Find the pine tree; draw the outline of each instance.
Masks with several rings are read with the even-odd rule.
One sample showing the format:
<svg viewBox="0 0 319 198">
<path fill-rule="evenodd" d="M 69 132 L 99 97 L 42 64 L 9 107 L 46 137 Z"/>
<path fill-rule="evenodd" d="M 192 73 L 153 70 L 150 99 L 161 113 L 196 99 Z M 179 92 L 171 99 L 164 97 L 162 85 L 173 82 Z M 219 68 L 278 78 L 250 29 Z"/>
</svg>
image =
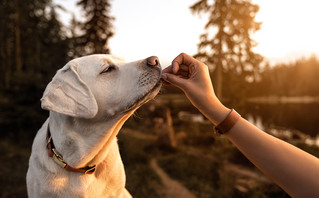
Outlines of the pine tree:
<svg viewBox="0 0 319 198">
<path fill-rule="evenodd" d="M 80 40 L 79 36 L 79 32 L 81 32 L 81 22 L 77 20 L 74 14 L 73 13 L 72 18 L 70 24 L 70 36 L 69 41 L 70 39 L 69 46 L 69 50 L 70 48 L 69 55 L 72 58 L 76 58 L 81 56 L 82 47 L 79 44 L 79 40 Z"/>
<path fill-rule="evenodd" d="M 260 29 L 261 23 L 255 22 L 255 17 L 259 9 L 257 5 L 252 4 L 250 0 L 216 0 L 212 1 L 206 0 L 200 0 L 190 7 L 194 14 L 208 13 L 209 17 L 208 21 L 205 27 L 206 32 L 200 36 L 200 42 L 198 46 L 198 52 L 195 56 L 214 68 L 214 83 L 217 96 L 221 99 L 222 97 L 222 85 L 226 83 L 223 82 L 223 76 L 226 72 L 233 77 L 235 76 L 241 79 L 254 79 L 255 74 L 258 69 L 262 59 L 260 55 L 253 52 L 252 49 L 257 43 L 250 38 L 250 34 Z M 211 33 L 215 33 L 216 34 L 212 37 Z"/>
<path fill-rule="evenodd" d="M 13 68 L 15 59 L 15 48 L 14 50 L 15 44 L 15 33 L 14 35 L 15 24 L 14 15 L 16 11 L 14 10 L 15 3 L 14 1 L 4 0 L 0 2 L 0 57 L 0 87 L 3 88 L 3 87 L 8 88 L 10 87 Z"/>
<path fill-rule="evenodd" d="M 108 0 L 81 0 L 76 4 L 82 7 L 84 11 L 86 16 L 88 17 L 87 21 L 82 24 L 82 28 L 83 34 L 77 38 L 79 44 L 82 48 L 81 51 L 81 55 L 89 54 L 104 53 L 110 53 L 110 50 L 107 45 L 108 43 L 108 39 L 113 36 L 113 30 L 112 22 L 115 18 L 109 15 L 111 6 Z"/>
<path fill-rule="evenodd" d="M 64 31 L 64 28 L 58 19 L 55 9 L 60 7 L 52 3 L 52 0 L 0 0 L 0 95 L 2 99 L 0 102 L 2 112 L 0 121 L 0 125 L 9 127 L 2 127 L 1 134 L 8 132 L 9 133 L 23 131 L 20 127 L 38 127 L 43 120 L 43 114 L 45 112 L 40 110 L 39 98 L 41 98 L 44 89 L 58 68 L 62 67 L 66 63 L 68 48 L 68 39 Z"/>
<path fill-rule="evenodd" d="M 69 39 L 67 39 L 66 34 L 64 30 L 63 24 L 58 20 L 58 15 L 55 9 L 60 9 L 65 10 L 61 6 L 53 4 L 49 4 L 46 9 L 47 11 L 46 16 L 43 22 L 41 32 L 39 33 L 41 40 L 38 40 L 38 47 L 36 47 L 36 51 L 38 54 L 39 59 L 39 63 L 47 62 L 44 67 L 40 64 L 39 68 L 42 73 L 51 74 L 56 72 L 56 70 L 63 66 L 67 62 L 68 58 L 68 51 L 70 50 L 68 47 L 69 43 Z"/>
</svg>

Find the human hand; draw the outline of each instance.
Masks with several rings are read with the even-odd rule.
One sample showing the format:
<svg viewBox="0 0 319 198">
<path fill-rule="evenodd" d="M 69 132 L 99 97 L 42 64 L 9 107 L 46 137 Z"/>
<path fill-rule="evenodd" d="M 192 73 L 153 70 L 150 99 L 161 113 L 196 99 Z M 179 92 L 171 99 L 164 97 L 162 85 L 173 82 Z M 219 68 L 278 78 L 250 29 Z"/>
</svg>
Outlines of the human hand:
<svg viewBox="0 0 319 198">
<path fill-rule="evenodd" d="M 196 107 L 201 111 L 205 109 L 207 105 L 209 105 L 213 102 L 218 100 L 215 94 L 209 73 L 208 67 L 203 63 L 188 55 L 189 54 L 182 53 L 173 60 L 171 65 L 164 69 L 162 73 L 163 84 L 171 84 L 181 89 L 189 99 L 195 107 Z"/>
</svg>

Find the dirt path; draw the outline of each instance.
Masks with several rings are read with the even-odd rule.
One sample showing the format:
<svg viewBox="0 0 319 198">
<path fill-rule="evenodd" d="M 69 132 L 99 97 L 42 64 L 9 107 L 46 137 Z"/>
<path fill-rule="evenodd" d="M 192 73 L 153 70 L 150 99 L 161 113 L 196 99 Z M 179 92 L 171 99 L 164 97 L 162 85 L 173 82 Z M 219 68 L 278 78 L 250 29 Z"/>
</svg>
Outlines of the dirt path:
<svg viewBox="0 0 319 198">
<path fill-rule="evenodd" d="M 160 177 L 165 188 L 161 189 L 161 192 L 159 192 L 162 196 L 164 198 L 176 198 L 180 197 L 185 198 L 196 198 L 196 196 L 194 195 L 187 189 L 181 184 L 177 181 L 170 178 L 164 170 L 159 167 L 155 158 L 153 158 L 150 163 L 151 168 L 153 169 L 156 174 Z"/>
</svg>

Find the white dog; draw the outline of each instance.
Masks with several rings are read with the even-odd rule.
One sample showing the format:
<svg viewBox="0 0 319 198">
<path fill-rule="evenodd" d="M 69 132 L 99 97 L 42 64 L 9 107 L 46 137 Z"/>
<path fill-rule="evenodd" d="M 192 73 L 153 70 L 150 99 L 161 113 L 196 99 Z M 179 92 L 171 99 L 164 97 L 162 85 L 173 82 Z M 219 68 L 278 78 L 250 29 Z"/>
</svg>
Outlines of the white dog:
<svg viewBox="0 0 319 198">
<path fill-rule="evenodd" d="M 127 63 L 113 55 L 92 55 L 72 60 L 59 70 L 47 87 L 41 100 L 42 108 L 50 110 L 50 116 L 38 132 L 33 143 L 27 176 L 28 197 L 35 198 L 64 197 L 68 198 L 77 197 L 113 197 L 117 198 L 124 197 L 132 197 L 125 188 L 125 174 L 118 147 L 116 136 L 123 124 L 139 106 L 156 96 L 160 88 L 161 67 L 157 58 L 153 56 L 143 60 Z"/>
</svg>

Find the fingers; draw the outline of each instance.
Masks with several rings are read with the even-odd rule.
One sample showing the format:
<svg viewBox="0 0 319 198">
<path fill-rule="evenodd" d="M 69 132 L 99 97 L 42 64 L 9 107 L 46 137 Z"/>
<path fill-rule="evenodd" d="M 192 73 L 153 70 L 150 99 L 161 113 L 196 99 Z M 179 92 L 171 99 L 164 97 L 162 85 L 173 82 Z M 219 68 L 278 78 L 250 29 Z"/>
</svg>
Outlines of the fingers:
<svg viewBox="0 0 319 198">
<path fill-rule="evenodd" d="M 162 81 L 164 85 L 167 85 L 171 83 L 176 85 L 180 85 L 178 86 L 181 87 L 181 83 L 185 83 L 185 79 L 189 79 L 194 71 L 194 67 L 198 61 L 192 57 L 187 54 L 183 53 L 179 55 L 173 60 L 171 65 L 166 68 L 162 71 L 162 76 L 163 80 Z"/>
<path fill-rule="evenodd" d="M 172 62 L 172 70 L 174 74 L 179 70 L 181 65 L 185 65 L 184 66 L 188 67 L 198 61 L 191 56 L 185 53 L 182 53 L 176 57 Z"/>
<path fill-rule="evenodd" d="M 163 79 L 163 76 L 161 80 L 161 81 L 163 85 L 167 86 L 171 84 L 167 81 Z"/>
<path fill-rule="evenodd" d="M 172 62 L 172 64 L 163 70 L 163 73 L 168 73 L 177 74 L 179 70 L 187 71 L 189 70 L 189 66 L 197 62 L 197 60 L 187 54 L 183 53 L 182 53 L 176 57 Z"/>
<path fill-rule="evenodd" d="M 162 69 L 162 73 L 173 73 L 172 69 L 172 65 L 171 65 L 167 67 L 163 70 Z"/>
<path fill-rule="evenodd" d="M 166 74 L 162 74 L 162 78 L 164 81 L 164 85 L 171 84 L 172 84 L 182 89 L 183 89 L 183 88 L 185 84 L 185 80 L 187 80 L 183 77 L 168 73 L 164 73 Z"/>
<path fill-rule="evenodd" d="M 164 73 L 170 73 L 177 74 L 179 72 L 187 72 L 189 71 L 189 67 L 185 65 L 179 65 L 178 69 L 177 71 L 173 73 L 173 66 L 171 65 L 167 67 L 161 72 Z"/>
<path fill-rule="evenodd" d="M 180 78 L 187 79 L 191 76 L 190 72 L 188 71 L 191 71 L 187 68 L 189 67 L 184 66 L 180 67 L 180 69 L 176 74 L 172 74 Z M 164 78 L 166 73 L 171 74 L 171 69 L 167 69 L 166 72 L 164 69 L 162 73 L 162 79 L 164 75 Z M 163 82 L 162 83 L 165 85 L 169 85 L 169 84 L 165 79 L 161 81 Z"/>
<path fill-rule="evenodd" d="M 189 66 L 184 65 L 180 65 L 180 70 L 183 71 L 188 72 L 189 70 Z"/>
</svg>

